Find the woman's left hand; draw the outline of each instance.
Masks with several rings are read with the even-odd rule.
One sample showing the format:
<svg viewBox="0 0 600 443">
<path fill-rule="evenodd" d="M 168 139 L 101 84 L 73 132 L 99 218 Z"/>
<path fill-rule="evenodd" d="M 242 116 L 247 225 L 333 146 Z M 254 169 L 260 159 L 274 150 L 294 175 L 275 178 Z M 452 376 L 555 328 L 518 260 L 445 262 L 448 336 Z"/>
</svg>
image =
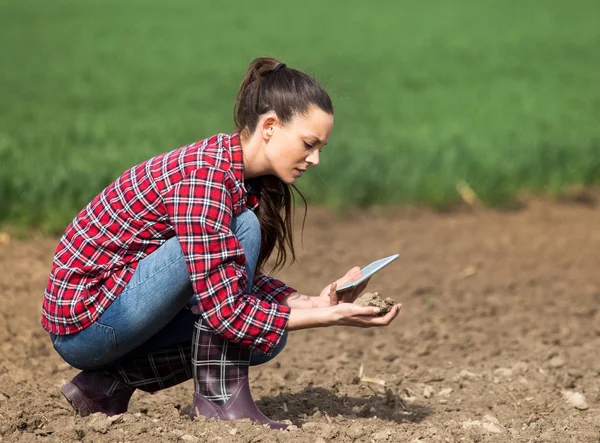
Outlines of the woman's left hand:
<svg viewBox="0 0 600 443">
<path fill-rule="evenodd" d="M 340 303 L 353 303 L 366 288 L 368 284 L 369 278 L 355 288 L 350 288 L 340 292 L 336 292 L 337 287 L 359 279 L 362 275 L 360 267 L 357 266 L 349 270 L 343 277 L 328 285 L 323 289 L 318 297 L 315 297 L 312 308 L 318 308 L 334 306 Z"/>
</svg>

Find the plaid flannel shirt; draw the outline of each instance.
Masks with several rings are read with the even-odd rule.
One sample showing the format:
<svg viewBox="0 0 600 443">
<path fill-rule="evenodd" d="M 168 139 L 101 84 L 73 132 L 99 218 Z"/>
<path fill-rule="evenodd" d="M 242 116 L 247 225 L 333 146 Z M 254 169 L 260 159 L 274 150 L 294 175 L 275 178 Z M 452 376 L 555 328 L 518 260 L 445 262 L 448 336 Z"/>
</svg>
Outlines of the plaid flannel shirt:
<svg viewBox="0 0 600 443">
<path fill-rule="evenodd" d="M 168 239 L 176 235 L 182 247 L 197 302 L 193 310 L 201 315 L 208 326 L 223 338 L 268 354 L 278 342 L 289 320 L 290 308 L 279 303 L 295 290 L 269 275 L 258 274 L 253 283 L 253 294 L 246 294 L 247 280 L 244 253 L 238 240 L 230 229 L 233 217 L 246 208 L 255 209 L 258 204 L 256 196 L 246 191 L 243 179 L 243 158 L 238 131 L 231 134 L 220 134 L 157 156 L 126 171 L 87 205 L 68 226 L 57 247 L 42 306 L 42 325 L 47 331 L 61 335 L 78 332 L 93 323 L 116 298 L 133 275 L 140 260 L 154 251 Z"/>
</svg>

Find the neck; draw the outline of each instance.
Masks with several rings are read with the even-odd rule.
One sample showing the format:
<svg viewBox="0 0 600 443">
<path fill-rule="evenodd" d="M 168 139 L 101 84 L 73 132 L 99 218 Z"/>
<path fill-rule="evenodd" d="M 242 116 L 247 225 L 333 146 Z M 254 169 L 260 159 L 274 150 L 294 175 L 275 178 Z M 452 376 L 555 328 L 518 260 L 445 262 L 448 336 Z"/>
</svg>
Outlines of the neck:
<svg viewBox="0 0 600 443">
<path fill-rule="evenodd" d="M 244 179 L 248 179 L 270 174 L 271 172 L 266 158 L 264 154 L 264 142 L 257 130 L 252 136 L 248 136 L 244 130 L 240 135 L 240 141 L 242 149 L 244 173 Z"/>
</svg>

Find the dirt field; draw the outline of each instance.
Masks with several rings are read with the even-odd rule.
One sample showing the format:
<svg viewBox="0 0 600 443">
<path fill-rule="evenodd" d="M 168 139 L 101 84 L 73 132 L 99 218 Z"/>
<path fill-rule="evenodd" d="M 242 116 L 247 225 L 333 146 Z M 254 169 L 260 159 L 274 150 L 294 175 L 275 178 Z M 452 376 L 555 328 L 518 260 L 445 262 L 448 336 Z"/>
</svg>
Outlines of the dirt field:
<svg viewBox="0 0 600 443">
<path fill-rule="evenodd" d="M 192 394 L 192 382 L 152 395 L 136 391 L 128 413 L 109 420 L 100 413 L 86 418 L 75 417 L 57 388 L 77 372 L 59 359 L 39 323 L 41 298 L 57 239 L 23 242 L 0 240 L 0 442 L 34 442 L 150 442 L 175 441 L 200 442 L 457 442 L 461 441 L 538 442 L 600 442 L 600 208 L 582 204 L 532 203 L 527 210 L 509 213 L 494 212 L 439 214 L 418 210 L 403 210 L 392 213 L 362 212 L 342 219 L 313 208 L 309 214 L 300 263 L 279 273 L 280 277 L 307 294 L 314 294 L 353 265 L 364 265 L 376 258 L 400 251 L 402 258 L 373 279 L 368 289 L 404 303 L 402 315 L 388 328 L 366 330 L 340 327 L 293 332 L 284 351 L 275 361 L 251 369 L 251 386 L 260 409 L 272 418 L 291 421 L 296 426 L 287 431 L 273 431 L 249 422 L 189 421 L 187 417 Z M 565 398 L 577 392 L 586 398 L 577 408 Z M 385 387 L 368 379 L 383 379 Z M 363 379 L 357 378 L 362 364 Z"/>
</svg>

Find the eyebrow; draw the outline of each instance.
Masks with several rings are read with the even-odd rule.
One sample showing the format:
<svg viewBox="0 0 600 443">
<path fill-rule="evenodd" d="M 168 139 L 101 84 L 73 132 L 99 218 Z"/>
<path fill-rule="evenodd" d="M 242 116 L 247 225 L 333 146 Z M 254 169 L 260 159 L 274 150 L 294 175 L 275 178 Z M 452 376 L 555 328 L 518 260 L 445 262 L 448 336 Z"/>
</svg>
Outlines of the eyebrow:
<svg viewBox="0 0 600 443">
<path fill-rule="evenodd" d="M 311 137 L 315 139 L 318 144 L 322 144 L 323 146 L 327 145 L 327 143 L 323 143 L 323 141 L 318 138 L 319 137 L 313 135 L 309 135 L 309 137 Z"/>
</svg>

